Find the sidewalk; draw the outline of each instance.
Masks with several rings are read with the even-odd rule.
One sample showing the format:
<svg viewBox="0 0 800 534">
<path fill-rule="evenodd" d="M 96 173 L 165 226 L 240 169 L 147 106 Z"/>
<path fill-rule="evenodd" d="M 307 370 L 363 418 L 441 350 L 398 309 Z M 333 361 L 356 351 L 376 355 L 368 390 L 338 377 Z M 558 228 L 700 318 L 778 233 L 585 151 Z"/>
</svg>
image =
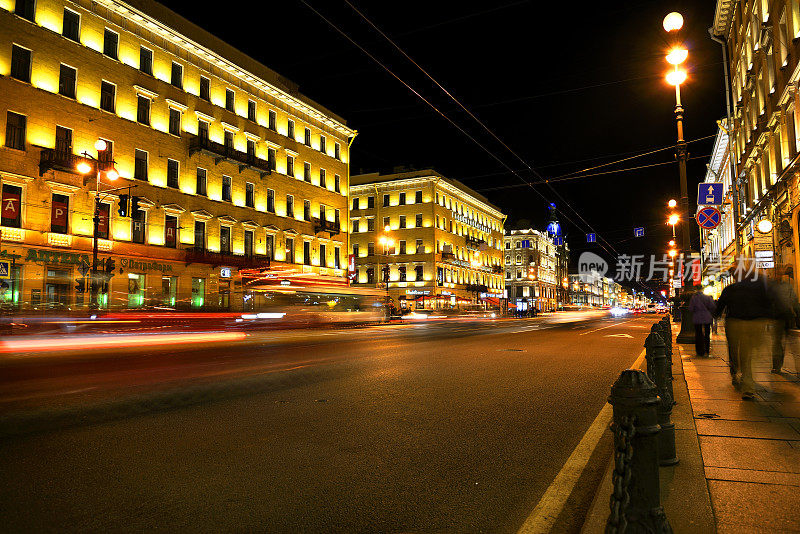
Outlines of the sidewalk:
<svg viewBox="0 0 800 534">
<path fill-rule="evenodd" d="M 722 327 L 719 334 L 712 336 L 711 358 L 696 358 L 693 346 L 683 345 L 679 346 L 702 456 L 702 460 L 718 533 L 763 532 L 800 532 L 800 386 L 796 364 L 800 355 L 796 351 L 787 351 L 784 373 L 778 375 L 770 373 L 771 364 L 766 353 L 754 360 L 754 378 L 758 386 L 755 400 L 742 400 L 741 395 L 732 387 L 727 362 L 727 346 Z"/>
</svg>

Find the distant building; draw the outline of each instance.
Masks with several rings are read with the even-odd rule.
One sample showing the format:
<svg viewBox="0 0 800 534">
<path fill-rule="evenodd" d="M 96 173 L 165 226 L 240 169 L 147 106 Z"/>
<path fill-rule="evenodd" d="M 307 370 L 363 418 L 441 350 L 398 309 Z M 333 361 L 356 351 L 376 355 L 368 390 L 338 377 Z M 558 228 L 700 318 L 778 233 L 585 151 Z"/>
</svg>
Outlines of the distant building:
<svg viewBox="0 0 800 534">
<path fill-rule="evenodd" d="M 555 311 L 558 307 L 558 291 L 562 282 L 557 276 L 557 248 L 551 236 L 544 232 L 532 229 L 512 230 L 505 237 L 505 264 L 506 286 L 509 302 L 516 305 L 518 311 L 536 310 L 540 312 Z"/>
<path fill-rule="evenodd" d="M 609 307 L 620 306 L 626 297 L 626 293 L 620 284 L 611 278 L 603 277 L 594 277 L 588 278 L 584 275 L 580 274 L 569 274 L 569 280 L 571 301 L 573 305 L 596 307 Z"/>
<path fill-rule="evenodd" d="M 497 308 L 504 305 L 504 289 L 502 245 L 505 215 L 483 196 L 457 181 L 445 177 L 431 169 L 384 174 L 374 173 L 351 177 L 350 243 L 355 265 L 352 282 L 357 285 L 385 288 L 397 307 L 413 309 L 441 309 L 473 305 Z"/>
</svg>

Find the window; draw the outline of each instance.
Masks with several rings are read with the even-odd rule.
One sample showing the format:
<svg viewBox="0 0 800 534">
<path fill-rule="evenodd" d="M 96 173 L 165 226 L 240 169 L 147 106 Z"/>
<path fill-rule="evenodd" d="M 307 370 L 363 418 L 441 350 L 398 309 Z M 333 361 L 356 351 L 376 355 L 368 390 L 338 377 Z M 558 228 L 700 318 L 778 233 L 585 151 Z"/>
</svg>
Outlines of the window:
<svg viewBox="0 0 800 534">
<path fill-rule="evenodd" d="M 254 246 L 253 248 L 254 232 L 251 230 L 244 230 L 244 252 L 245 256 L 250 257 L 254 256 Z"/>
<path fill-rule="evenodd" d="M 292 156 L 287 155 L 286 162 L 286 172 L 287 176 L 295 177 L 294 166 L 294 157 Z"/>
<path fill-rule="evenodd" d="M 360 209 L 360 200 L 358 197 L 354 197 L 356 198 L 353 198 L 352 206 L 352 210 L 356 210 Z"/>
<path fill-rule="evenodd" d="M 383 197 L 383 207 L 388 207 L 390 202 L 390 195 L 388 194 L 384 194 Z"/>
<path fill-rule="evenodd" d="M 178 277 L 174 276 L 162 276 L 162 304 L 165 306 L 169 306 L 173 307 L 176 305 L 177 297 L 177 289 Z"/>
<path fill-rule="evenodd" d="M 12 54 L 10 76 L 23 82 L 30 82 L 31 58 L 31 51 L 15 44 L 12 47 Z"/>
<path fill-rule="evenodd" d="M 106 150 L 98 153 L 98 159 L 102 169 L 109 165 L 113 165 L 113 142 L 106 139 L 103 140 L 106 142 Z"/>
<path fill-rule="evenodd" d="M 327 220 L 326 209 L 327 209 L 325 205 L 321 204 L 319 206 L 319 218 L 322 222 L 323 221 Z"/>
<path fill-rule="evenodd" d="M 56 151 L 61 154 L 68 155 L 72 153 L 72 130 L 61 126 L 56 125 L 56 141 L 55 143 Z"/>
<path fill-rule="evenodd" d="M 375 254 L 374 247 L 374 243 L 372 242 L 368 242 L 368 248 L 367 255 L 370 256 L 374 256 Z"/>
<path fill-rule="evenodd" d="M 148 180 L 148 154 L 145 150 L 135 149 L 135 159 L 134 178 L 139 180 L 146 181 Z"/>
<path fill-rule="evenodd" d="M 422 227 L 423 223 L 423 218 L 422 214 L 416 214 L 415 219 L 415 227 L 420 228 L 418 227 Z"/>
<path fill-rule="evenodd" d="M 289 119 L 287 123 L 287 137 L 294 139 L 295 137 L 295 124 L 293 120 Z"/>
<path fill-rule="evenodd" d="M 21 205 L 22 188 L 18 186 L 7 184 L 3 184 L 2 191 L 2 205 L 0 225 L 10 227 L 21 228 Z"/>
<path fill-rule="evenodd" d="M 204 76 L 200 76 L 200 82 L 199 97 L 204 100 L 210 101 L 210 79 Z"/>
<path fill-rule="evenodd" d="M 354 219 L 350 222 L 352 222 L 352 233 L 358 233 L 360 230 L 360 219 Z"/>
<path fill-rule="evenodd" d="M 319 174 L 319 183 L 320 187 L 326 188 L 327 187 L 326 180 L 326 173 L 325 169 L 320 169 Z"/>
<path fill-rule="evenodd" d="M 153 76 L 153 51 L 149 49 L 144 47 L 140 47 L 140 71 L 144 73 Z"/>
<path fill-rule="evenodd" d="M 399 280 L 402 281 L 406 281 L 407 277 L 406 271 L 406 267 L 405 266 L 401 266 L 399 267 L 398 268 Z"/>
<path fill-rule="evenodd" d="M 276 149 L 272 148 L 268 148 L 267 153 L 267 160 L 269 169 L 272 171 L 276 170 L 276 165 L 277 153 Z"/>
<path fill-rule="evenodd" d="M 137 122 L 146 125 L 150 125 L 150 108 L 151 102 L 149 98 L 138 94 L 137 103 Z"/>
<path fill-rule="evenodd" d="M 8 110 L 7 115 L 6 131 L 5 146 L 9 148 L 20 150 L 26 150 L 26 116 L 9 111 Z"/>
<path fill-rule="evenodd" d="M 311 145 L 311 130 L 308 128 L 304 128 L 304 143 L 305 145 L 310 147 Z"/>
<path fill-rule="evenodd" d="M 399 228 L 403 228 L 403 229 L 407 227 L 406 218 L 406 216 L 404 215 L 400 215 L 399 220 Z"/>
<path fill-rule="evenodd" d="M 320 265 L 323 267 L 327 267 L 327 254 L 326 245 L 324 244 L 320 244 L 320 255 L 319 253 L 320 261 Z"/>
<path fill-rule="evenodd" d="M 132 235 L 132 242 L 142 244 L 145 242 L 145 226 L 146 212 L 143 210 L 138 210 L 135 212 L 131 212 L 132 226 L 131 237 Z"/>
<path fill-rule="evenodd" d="M 321 152 L 326 153 L 326 139 L 325 137 L 321 135 L 320 138 L 319 145 L 319 149 Z"/>
<path fill-rule="evenodd" d="M 266 205 L 267 212 L 275 213 L 275 193 L 273 189 L 268 189 L 267 192 L 267 207 Z"/>
<path fill-rule="evenodd" d="M 115 112 L 115 102 L 116 86 L 110 82 L 102 81 L 101 84 L 101 88 L 100 109 L 113 113 Z"/>
<path fill-rule="evenodd" d="M 424 249 L 423 240 L 421 239 L 416 239 L 415 250 L 416 254 L 420 254 L 424 253 Z M 420 280 L 419 276 L 417 279 Z"/>
<path fill-rule="evenodd" d="M 366 273 L 367 279 L 367 283 L 371 284 L 375 282 L 374 269 L 375 268 L 369 267 L 371 268 L 367 268 Z"/>
<path fill-rule="evenodd" d="M 228 111 L 235 112 L 235 94 L 233 90 L 226 88 L 226 94 L 225 107 Z"/>
<path fill-rule="evenodd" d="M 286 198 L 286 215 L 289 217 L 294 217 L 294 199 L 292 195 L 287 195 Z"/>
<path fill-rule="evenodd" d="M 254 184 L 248 182 L 246 185 L 245 206 L 250 208 L 254 208 Z"/>
<path fill-rule="evenodd" d="M 59 94 L 66 97 L 74 99 L 76 94 L 76 81 L 77 73 L 76 69 L 64 64 L 60 64 L 59 89 Z"/>
<path fill-rule="evenodd" d="M 335 175 L 334 184 L 334 191 L 338 193 L 342 192 L 341 191 L 341 179 L 339 175 Z"/>
<path fill-rule="evenodd" d="M 177 218 L 178 217 L 166 214 L 165 217 L 165 246 L 171 248 L 176 248 L 177 244 L 177 231 L 178 229 Z"/>
<path fill-rule="evenodd" d="M 227 202 L 231 202 L 232 197 L 231 196 L 232 180 L 230 176 L 222 175 L 222 187 L 221 196 L 222 200 Z"/>
<path fill-rule="evenodd" d="M 406 241 L 404 240 L 400 240 L 399 243 L 399 254 L 406 254 Z"/>
<path fill-rule="evenodd" d="M 294 239 L 290 238 L 285 238 L 285 254 L 286 262 L 290 263 L 294 263 L 294 255 L 295 257 L 294 250 L 295 250 L 294 243 Z"/>
<path fill-rule="evenodd" d="M 63 14 L 62 36 L 77 42 L 79 41 L 80 25 L 80 15 L 73 11 L 65 8 Z"/>
<path fill-rule="evenodd" d="M 225 130 L 224 133 L 224 145 L 227 150 L 232 150 L 234 147 L 234 134 L 233 132 L 229 130 Z"/>
<path fill-rule="evenodd" d="M 178 63 L 173 61 L 171 69 L 171 84 L 178 88 L 183 88 L 183 66 Z"/>
<path fill-rule="evenodd" d="M 192 308 L 201 308 L 204 304 L 204 294 L 205 280 L 202 278 L 192 278 L 191 303 Z"/>
<path fill-rule="evenodd" d="M 228 226 L 220 226 L 220 252 L 224 254 L 230 254 L 231 250 L 231 228 Z"/>
<path fill-rule="evenodd" d="M 277 116 L 275 111 L 273 110 L 269 110 L 268 115 L 268 128 L 273 131 L 277 130 L 276 129 Z"/>
<path fill-rule="evenodd" d="M 401 192 L 400 194 L 399 192 L 399 205 L 405 205 L 406 203 L 406 194 L 405 192 Z"/>
<path fill-rule="evenodd" d="M 386 216 L 384 216 L 383 219 L 383 228 L 390 226 L 390 217 Z"/>
<path fill-rule="evenodd" d="M 196 177 L 196 194 L 202 196 L 207 196 L 207 173 L 206 169 L 201 168 L 197 168 Z"/>
<path fill-rule="evenodd" d="M 194 224 L 194 249 L 205 250 L 206 244 L 206 239 L 205 234 L 206 226 L 204 221 L 198 221 L 196 220 Z"/>
<path fill-rule="evenodd" d="M 422 265 L 418 265 L 414 267 L 415 273 L 415 279 L 416 281 L 420 281 L 424 279 L 423 271 L 423 267 Z"/>
<path fill-rule="evenodd" d="M 368 218 L 367 221 L 367 231 L 371 232 L 375 231 L 375 219 L 373 218 Z"/>
<path fill-rule="evenodd" d="M 180 136 L 181 124 L 181 112 L 174 108 L 169 108 L 169 133 L 176 136 Z"/>
<path fill-rule="evenodd" d="M 246 152 L 248 157 L 248 161 L 254 161 L 256 156 L 256 145 L 255 140 L 251 139 L 246 139 Z"/>
<path fill-rule="evenodd" d="M 340 247 L 335 247 L 334 250 L 334 268 L 336 269 L 340 269 L 341 267 L 340 255 L 341 255 Z"/>
<path fill-rule="evenodd" d="M 137 273 L 128 273 L 128 308 L 137 308 L 144 305 L 145 291 L 146 286 L 145 283 L 145 275 Z"/>
<path fill-rule="evenodd" d="M 422 203 L 423 201 L 423 192 L 420 190 L 419 190 L 415 192 L 415 203 Z"/>
<path fill-rule="evenodd" d="M 51 207 L 51 232 L 63 234 L 68 233 L 69 196 L 54 193 L 52 196 Z"/>
<path fill-rule="evenodd" d="M 176 160 L 168 159 L 167 174 L 167 187 L 178 189 L 179 187 L 179 162 Z"/>
<path fill-rule="evenodd" d="M 374 209 L 375 205 L 375 200 L 374 196 L 368 196 L 367 199 L 367 209 Z"/>
<path fill-rule="evenodd" d="M 268 260 L 274 260 L 274 236 L 268 233 L 266 236 L 265 252 Z"/>
<path fill-rule="evenodd" d="M 247 115 L 248 120 L 255 122 L 256 120 L 256 102 L 252 100 L 248 100 L 248 117 Z"/>
<path fill-rule="evenodd" d="M 340 226 L 340 211 L 339 209 L 335 209 L 335 216 L 334 221 L 337 228 Z"/>
<path fill-rule="evenodd" d="M 119 35 L 115 32 L 107 28 L 106 27 L 104 34 L 104 39 L 103 54 L 113 59 L 118 60 L 118 53 Z"/>
<path fill-rule="evenodd" d="M 303 216 L 304 220 L 309 221 L 311 220 L 311 205 L 309 200 L 304 200 Z"/>
<path fill-rule="evenodd" d="M 304 162 L 304 172 L 303 176 L 305 181 L 310 183 L 311 181 L 311 164 L 308 162 Z"/>
<path fill-rule="evenodd" d="M 198 122 L 198 137 L 202 140 L 207 141 L 209 138 L 209 123 L 200 119 Z"/>
<path fill-rule="evenodd" d="M 341 160 L 341 150 L 340 145 L 337 141 L 334 146 L 334 155 L 335 159 L 340 160 Z"/>
<path fill-rule="evenodd" d="M 304 241 L 303 244 L 303 261 L 305 265 L 311 265 L 311 243 L 308 241 Z"/>
<path fill-rule="evenodd" d="M 358 245 L 357 243 L 352 245 L 352 252 L 355 257 L 359 257 L 359 243 Z"/>
<path fill-rule="evenodd" d="M 17 0 L 15 6 L 15 14 L 32 22 L 35 22 L 35 0 Z"/>
</svg>

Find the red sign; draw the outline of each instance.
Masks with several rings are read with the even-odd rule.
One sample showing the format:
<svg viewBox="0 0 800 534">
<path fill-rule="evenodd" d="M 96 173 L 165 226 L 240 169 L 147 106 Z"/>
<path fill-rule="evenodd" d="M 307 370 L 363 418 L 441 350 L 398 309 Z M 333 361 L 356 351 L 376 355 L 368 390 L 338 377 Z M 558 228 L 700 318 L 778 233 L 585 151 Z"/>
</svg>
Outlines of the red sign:
<svg viewBox="0 0 800 534">
<path fill-rule="evenodd" d="M 699 210 L 696 216 L 697 221 L 699 226 L 704 229 L 709 230 L 716 228 L 721 223 L 721 213 L 715 207 L 707 206 Z"/>
<path fill-rule="evenodd" d="M 51 227 L 55 229 L 55 231 L 65 232 L 67 231 L 68 211 L 68 197 L 60 195 L 54 195 L 53 197 L 51 209 Z"/>
<path fill-rule="evenodd" d="M 16 221 L 19 219 L 21 199 L 21 194 L 19 191 L 9 190 L 12 188 L 4 188 L 2 199 L 2 219 L 7 220 Z"/>
<path fill-rule="evenodd" d="M 109 225 L 109 205 L 105 203 L 101 203 L 99 209 L 98 233 L 98 237 L 105 239 L 108 239 Z"/>
<path fill-rule="evenodd" d="M 356 274 L 355 263 L 355 255 L 351 253 L 348 257 L 348 278 L 351 282 L 355 281 Z"/>
<path fill-rule="evenodd" d="M 165 242 L 166 246 L 171 247 L 176 247 L 177 239 L 177 217 L 167 217 L 165 223 Z"/>
</svg>

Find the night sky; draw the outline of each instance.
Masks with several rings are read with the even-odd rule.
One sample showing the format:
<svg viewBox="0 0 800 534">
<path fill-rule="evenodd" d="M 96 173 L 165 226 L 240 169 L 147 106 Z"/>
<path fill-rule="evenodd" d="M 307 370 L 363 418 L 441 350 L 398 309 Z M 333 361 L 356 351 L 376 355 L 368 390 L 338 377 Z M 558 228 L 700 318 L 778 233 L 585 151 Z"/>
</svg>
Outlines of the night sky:
<svg viewBox="0 0 800 534">
<path fill-rule="evenodd" d="M 361 18 L 344 0 L 306 0 L 311 5 L 529 182 L 553 179 L 552 186 L 520 187 L 521 180 L 439 115 L 299 0 L 270 2 L 267 10 L 246 17 L 243 8 L 198 10 L 195 3 L 166 2 L 174 10 L 300 85 L 301 91 L 346 119 L 359 132 L 351 156 L 351 172 L 391 171 L 394 166 L 430 167 L 483 193 L 509 216 L 506 228 L 524 224 L 545 227 L 548 201 L 557 202 L 574 258 L 584 249 L 604 253 L 601 243 L 586 245 L 588 224 L 620 253 L 663 253 L 672 230 L 665 224 L 667 199 L 679 196 L 678 172 L 672 148 L 586 173 L 601 172 L 666 162 L 670 164 L 559 181 L 564 175 L 675 143 L 674 90 L 664 82 L 668 38 L 661 25 L 664 14 L 677 9 L 685 18 L 683 41 L 689 50 L 689 78 L 682 88 L 687 141 L 716 134 L 716 121 L 725 115 L 721 47 L 710 39 L 706 30 L 712 24 L 715 2 L 665 2 L 585 3 L 499 0 L 495 3 L 404 0 L 400 2 L 349 0 L 491 129 L 511 149 L 536 170 L 536 174 L 487 133 Z M 693 213 L 696 185 L 703 178 L 714 138 L 689 144 L 689 196 Z M 633 226 L 646 226 L 646 238 L 633 239 Z M 699 242 L 696 224 L 691 222 L 695 249 Z M 578 211 L 587 226 L 566 204 Z"/>
</svg>

